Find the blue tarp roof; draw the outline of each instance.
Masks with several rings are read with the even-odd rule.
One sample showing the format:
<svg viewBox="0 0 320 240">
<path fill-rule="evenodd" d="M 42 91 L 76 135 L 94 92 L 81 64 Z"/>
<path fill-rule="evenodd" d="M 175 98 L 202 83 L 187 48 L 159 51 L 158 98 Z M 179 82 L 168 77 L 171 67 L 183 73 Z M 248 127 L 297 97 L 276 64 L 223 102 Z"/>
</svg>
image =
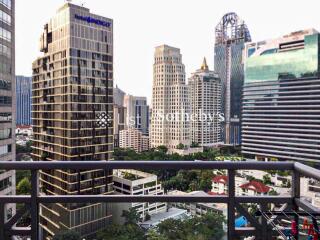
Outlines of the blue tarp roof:
<svg viewBox="0 0 320 240">
<path fill-rule="evenodd" d="M 248 223 L 247 219 L 243 216 L 240 217 L 235 220 L 235 227 L 243 227 L 247 225 Z"/>
</svg>

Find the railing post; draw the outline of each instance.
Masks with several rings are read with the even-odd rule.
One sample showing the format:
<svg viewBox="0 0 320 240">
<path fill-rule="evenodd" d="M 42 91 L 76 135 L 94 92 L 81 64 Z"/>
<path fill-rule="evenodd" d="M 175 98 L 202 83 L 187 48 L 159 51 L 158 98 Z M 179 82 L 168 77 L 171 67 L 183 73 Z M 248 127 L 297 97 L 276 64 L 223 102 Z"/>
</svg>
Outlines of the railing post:
<svg viewBox="0 0 320 240">
<path fill-rule="evenodd" d="M 229 198 L 228 203 L 228 218 L 227 223 L 228 221 L 228 239 L 235 239 L 235 171 L 233 170 L 228 170 L 228 194 Z"/>
<path fill-rule="evenodd" d="M 298 211 L 299 207 L 296 204 L 295 200 L 298 198 L 300 198 L 300 174 L 298 171 L 294 170 L 293 169 L 292 180 L 292 193 L 293 203 L 292 207 L 294 211 Z M 296 229 L 297 235 L 296 233 L 295 239 L 298 240 L 299 238 L 299 216 L 297 215 L 295 215 Z"/>
<path fill-rule="evenodd" d="M 4 203 L 0 203 L 0 239 L 6 239 L 5 232 L 5 226 L 4 228 L 5 224 L 5 205 Z"/>
<path fill-rule="evenodd" d="M 261 233 L 261 238 L 262 240 L 266 240 L 270 239 L 268 237 L 268 228 L 267 221 L 263 215 L 262 214 L 261 219 L 262 230 Z M 260 204 L 260 209 L 262 213 L 267 212 L 268 206 L 267 204 Z"/>
<path fill-rule="evenodd" d="M 34 240 L 39 240 L 39 205 L 38 201 L 39 191 L 39 185 L 38 170 L 32 170 L 31 173 L 31 187 L 32 185 L 31 192 L 31 239 Z"/>
</svg>

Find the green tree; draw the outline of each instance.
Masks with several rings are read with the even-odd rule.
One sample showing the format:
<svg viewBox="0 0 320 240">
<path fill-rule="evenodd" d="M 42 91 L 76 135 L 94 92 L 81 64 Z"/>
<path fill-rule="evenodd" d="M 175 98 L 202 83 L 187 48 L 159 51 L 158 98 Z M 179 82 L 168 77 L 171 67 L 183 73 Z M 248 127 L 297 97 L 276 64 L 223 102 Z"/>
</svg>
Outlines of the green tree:
<svg viewBox="0 0 320 240">
<path fill-rule="evenodd" d="M 184 149 L 185 148 L 184 144 L 180 143 L 175 147 L 178 149 Z"/>
<path fill-rule="evenodd" d="M 160 236 L 168 240 L 172 240 L 183 239 L 184 231 L 183 233 L 184 229 L 185 231 L 183 221 L 179 219 L 169 219 L 162 221 L 157 227 L 157 232 L 159 232 Z"/>
<path fill-rule="evenodd" d="M 66 231 L 58 233 L 53 237 L 53 240 L 81 240 L 81 237 L 79 233 L 72 231 Z"/>
<path fill-rule="evenodd" d="M 223 228 L 223 224 L 226 220 L 222 214 L 213 213 L 209 213 L 200 217 L 194 216 L 189 219 L 184 220 L 176 219 L 169 219 L 162 222 L 156 227 L 156 232 L 152 232 L 153 239 L 158 240 L 156 237 L 162 237 L 162 239 L 171 240 L 219 240 L 223 237 L 224 233 Z"/>
<path fill-rule="evenodd" d="M 162 146 L 159 146 L 155 149 L 158 151 L 163 153 L 167 153 L 168 152 L 168 148 L 166 146 L 160 145 Z"/>
<path fill-rule="evenodd" d="M 137 224 L 140 219 L 140 215 L 138 213 L 134 208 L 130 208 L 129 210 L 124 210 L 122 214 L 122 217 L 126 218 L 125 219 L 125 224 Z"/>
<path fill-rule="evenodd" d="M 135 209 L 131 208 L 129 211 L 124 210 L 122 215 L 125 219 L 125 223 L 124 225 L 114 224 L 99 232 L 97 235 L 98 240 L 111 240 L 115 239 L 120 240 L 146 240 L 146 237 L 144 232 L 137 223 L 138 222 L 140 217 L 139 215 Z"/>
<path fill-rule="evenodd" d="M 144 232 L 138 225 L 134 224 L 128 224 L 122 225 L 116 224 L 112 224 L 101 231 L 97 233 L 97 239 L 100 240 L 146 240 L 146 237 Z"/>
<path fill-rule="evenodd" d="M 269 185 L 273 182 L 271 182 L 271 178 L 270 175 L 267 174 L 263 176 L 263 182 L 265 185 Z"/>
<path fill-rule="evenodd" d="M 31 178 L 31 171 L 29 170 L 16 170 L 16 182 L 18 183 L 24 178 L 26 178 L 30 180 Z"/>
<path fill-rule="evenodd" d="M 188 190 L 191 191 L 197 191 L 195 190 L 199 189 L 198 182 L 194 180 L 190 183 L 189 188 Z"/>
<path fill-rule="evenodd" d="M 190 147 L 193 148 L 199 147 L 199 143 L 195 142 L 192 142 Z"/>
<path fill-rule="evenodd" d="M 249 182 L 255 180 L 257 179 L 255 177 L 251 175 L 247 175 L 246 178 Z"/>
<path fill-rule="evenodd" d="M 147 240 L 167 240 L 162 236 L 158 233 L 158 232 L 153 229 L 152 229 L 148 231 L 147 236 Z"/>
<path fill-rule="evenodd" d="M 212 188 L 212 178 L 215 176 L 212 170 L 203 170 L 202 172 L 201 170 L 200 179 L 200 183 L 199 188 L 204 191 L 207 192 L 211 190 Z"/>
<path fill-rule="evenodd" d="M 17 190 L 17 194 L 20 195 L 25 195 L 30 194 L 31 190 L 31 185 L 30 180 L 26 177 L 24 177 L 18 184 L 16 190 Z"/>
<path fill-rule="evenodd" d="M 278 192 L 273 189 L 271 189 L 268 194 L 272 196 L 276 196 L 280 194 L 276 193 Z"/>
</svg>

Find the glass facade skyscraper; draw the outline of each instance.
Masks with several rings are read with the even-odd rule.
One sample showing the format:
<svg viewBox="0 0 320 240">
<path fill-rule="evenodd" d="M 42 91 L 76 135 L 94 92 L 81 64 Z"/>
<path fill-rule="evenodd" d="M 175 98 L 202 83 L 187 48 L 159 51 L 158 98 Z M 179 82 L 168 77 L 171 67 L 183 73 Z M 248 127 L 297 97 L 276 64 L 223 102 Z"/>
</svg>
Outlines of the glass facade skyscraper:
<svg viewBox="0 0 320 240">
<path fill-rule="evenodd" d="M 257 159 L 272 159 L 320 162 L 320 89 L 319 66 L 320 35 L 314 30 L 310 29 L 289 34 L 277 39 L 255 43 L 247 44 L 245 51 L 245 80 L 243 97 L 242 131 L 243 129 L 242 153 Z"/>
<path fill-rule="evenodd" d="M 242 56 L 245 43 L 251 41 L 250 34 L 246 25 L 235 13 L 229 13 L 224 15 L 220 22 L 216 27 L 215 32 L 214 65 L 214 70 L 219 76 L 222 82 L 222 111 L 225 117 L 225 121 L 222 125 L 222 135 L 224 143 L 228 145 L 239 145 L 241 142 L 241 126 L 240 122 L 241 108 L 241 99 L 244 75 L 243 62 Z"/>
<path fill-rule="evenodd" d="M 147 104 L 147 99 L 146 97 L 134 96 L 128 94 L 124 96 L 124 107 L 126 108 L 126 112 L 127 116 L 126 115 L 127 124 L 126 124 L 128 128 L 134 128 L 139 130 L 145 135 L 149 135 L 149 107 Z"/>
<path fill-rule="evenodd" d="M 31 115 L 31 111 L 32 83 L 32 79 L 31 77 L 21 76 L 16 76 L 16 105 L 17 103 L 16 112 L 16 124 L 19 125 L 30 125 L 32 124 Z"/>
</svg>

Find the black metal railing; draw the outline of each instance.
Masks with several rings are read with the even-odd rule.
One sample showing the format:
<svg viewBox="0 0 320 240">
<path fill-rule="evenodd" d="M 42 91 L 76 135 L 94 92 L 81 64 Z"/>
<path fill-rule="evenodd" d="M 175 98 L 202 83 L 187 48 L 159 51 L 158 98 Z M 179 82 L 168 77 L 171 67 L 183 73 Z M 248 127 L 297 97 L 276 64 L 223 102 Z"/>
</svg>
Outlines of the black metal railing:
<svg viewBox="0 0 320 240">
<path fill-rule="evenodd" d="M 31 240 L 40 240 L 39 233 L 39 204 L 62 203 L 100 203 L 123 202 L 191 202 L 220 203 L 225 203 L 228 207 L 227 221 L 228 233 L 228 239 L 236 239 L 240 236 L 257 236 L 257 239 L 271 239 L 274 230 L 268 228 L 267 220 L 263 217 L 259 221 L 242 207 L 241 203 L 252 203 L 259 204 L 261 211 L 267 208 L 269 203 L 280 204 L 287 204 L 287 209 L 303 209 L 311 213 L 320 214 L 320 210 L 312 206 L 300 198 L 300 177 L 303 176 L 313 178 L 320 181 L 320 170 L 299 163 L 287 162 L 256 162 L 252 161 L 244 162 L 235 162 L 169 161 L 93 161 L 83 162 L 77 161 L 67 162 L 58 161 L 54 162 L 0 162 L 0 170 L 30 170 L 32 190 L 30 195 L 20 195 L 0 196 L 0 239 L 9 239 L 8 236 L 20 235 L 21 236 L 31 236 Z M 39 194 L 39 170 L 54 170 L 52 169 L 71 170 L 100 170 L 126 169 L 149 170 L 160 169 L 165 170 L 174 169 L 179 170 L 183 169 L 188 170 L 194 169 L 207 170 L 212 170 L 219 169 L 228 171 L 228 194 L 224 196 L 201 196 L 143 195 L 45 195 Z M 236 196 L 235 191 L 235 176 L 237 170 L 288 170 L 292 172 L 292 196 Z M 30 208 L 31 220 L 31 228 L 16 227 L 15 224 L 25 213 L 26 207 L 19 209 L 16 214 L 9 221 L 5 222 L 4 210 L 7 203 L 23 203 Z M 234 223 L 236 210 L 241 214 L 247 218 L 252 227 L 236 228 Z M 294 220 L 299 224 L 299 218 L 297 215 Z M 300 234 L 297 234 L 294 239 L 298 239 Z"/>
</svg>

